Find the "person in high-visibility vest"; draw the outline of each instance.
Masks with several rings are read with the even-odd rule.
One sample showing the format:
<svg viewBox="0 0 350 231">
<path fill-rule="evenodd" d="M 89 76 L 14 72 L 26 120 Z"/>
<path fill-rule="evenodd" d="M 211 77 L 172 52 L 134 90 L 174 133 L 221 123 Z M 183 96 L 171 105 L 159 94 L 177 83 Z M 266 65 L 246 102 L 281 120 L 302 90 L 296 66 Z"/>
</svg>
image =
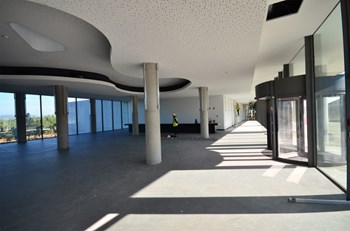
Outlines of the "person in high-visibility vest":
<svg viewBox="0 0 350 231">
<path fill-rule="evenodd" d="M 173 120 L 172 124 L 173 128 L 173 132 L 172 137 L 176 137 L 176 136 L 178 129 L 179 123 L 178 118 L 174 112 L 173 116 Z"/>
</svg>

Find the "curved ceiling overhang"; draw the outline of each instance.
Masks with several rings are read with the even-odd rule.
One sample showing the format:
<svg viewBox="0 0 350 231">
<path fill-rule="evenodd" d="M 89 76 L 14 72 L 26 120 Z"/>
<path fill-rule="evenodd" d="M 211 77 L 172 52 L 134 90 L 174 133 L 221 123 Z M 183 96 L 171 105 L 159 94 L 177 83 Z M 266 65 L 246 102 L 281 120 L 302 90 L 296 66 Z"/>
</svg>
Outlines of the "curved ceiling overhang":
<svg viewBox="0 0 350 231">
<path fill-rule="evenodd" d="M 55 76 L 55 78 L 59 77 L 76 79 L 74 81 L 85 80 L 93 80 L 105 82 L 114 85 L 116 89 L 120 90 L 124 92 L 135 93 L 144 93 L 144 87 L 140 87 L 127 85 L 112 81 L 106 76 L 98 73 L 76 70 L 53 68 L 31 67 L 0 67 L 0 75 L 6 75 L 27 76 Z M 169 92 L 178 91 L 187 87 L 192 83 L 188 80 L 180 78 L 170 78 L 166 79 L 159 79 L 159 88 L 160 92 Z M 50 77 L 49 78 L 46 80 L 50 80 Z"/>
<path fill-rule="evenodd" d="M 113 84 L 116 89 L 116 94 L 119 92 L 133 94 L 140 94 L 144 92 L 142 75 L 136 77 L 123 75 L 112 67 L 110 60 L 111 50 L 111 44 L 105 35 L 93 25 L 80 18 L 59 10 L 39 4 L 26 1 L 14 0 L 4 0 L 0 2 L 0 32 L 8 38 L 0 43 L 0 49 L 2 54 L 0 57 L 0 74 L 7 75 L 23 75 L 54 76 L 96 80 L 102 81 Z M 167 76 L 161 76 L 159 83 L 161 92 L 169 92 L 178 91 L 185 88 L 191 84 L 191 81 L 181 78 L 167 78 Z"/>
<path fill-rule="evenodd" d="M 31 1 L 61 10 L 84 20 L 97 28 L 106 36 L 111 44 L 111 65 L 122 75 L 135 77 L 135 85 L 142 86 L 142 70 L 138 65 L 144 62 L 153 62 L 159 64 L 158 75 L 161 78 L 174 76 L 187 78 L 191 81 L 194 88 L 205 86 L 210 87 L 210 95 L 235 94 L 243 94 L 250 91 L 259 45 L 260 37 L 267 7 L 266 0 L 259 1 L 251 0 L 195 1 L 197 2 L 178 0 L 171 1 L 151 0 L 125 1 L 110 1 L 106 2 L 91 0 L 85 0 L 83 4 L 79 1 L 31 0 Z M 177 95 L 195 96 L 199 93 L 188 89 Z"/>
<path fill-rule="evenodd" d="M 117 90 L 113 84 L 106 82 L 97 80 L 85 79 L 80 79 L 68 77 L 56 76 L 49 76 L 41 75 L 43 76 L 33 75 L 0 75 L 0 91 L 9 92 L 24 92 L 27 94 L 31 94 L 54 95 L 54 86 L 58 85 L 62 85 L 67 87 L 69 97 L 87 98 L 108 99 L 116 99 L 114 98 L 129 96 L 126 94 L 117 93 L 118 95 L 115 94 Z"/>
</svg>

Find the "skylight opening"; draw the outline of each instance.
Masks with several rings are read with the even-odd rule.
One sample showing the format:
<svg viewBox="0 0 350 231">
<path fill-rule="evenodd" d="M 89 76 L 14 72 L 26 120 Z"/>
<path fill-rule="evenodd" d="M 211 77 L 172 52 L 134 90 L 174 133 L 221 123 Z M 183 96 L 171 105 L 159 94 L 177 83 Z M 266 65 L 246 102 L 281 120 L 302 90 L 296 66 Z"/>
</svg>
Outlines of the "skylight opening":
<svg viewBox="0 0 350 231">
<path fill-rule="evenodd" d="M 65 47 L 59 43 L 50 38 L 31 29 L 27 27 L 20 25 L 16 23 L 10 23 L 11 28 L 30 46 L 34 49 L 38 51 L 45 52 L 55 52 L 64 51 Z"/>
<path fill-rule="evenodd" d="M 269 5 L 268 10 L 267 18 L 266 21 L 268 21 L 277 18 L 286 16 L 297 13 L 298 12 L 303 1 L 304 0 L 287 0 Z"/>
</svg>

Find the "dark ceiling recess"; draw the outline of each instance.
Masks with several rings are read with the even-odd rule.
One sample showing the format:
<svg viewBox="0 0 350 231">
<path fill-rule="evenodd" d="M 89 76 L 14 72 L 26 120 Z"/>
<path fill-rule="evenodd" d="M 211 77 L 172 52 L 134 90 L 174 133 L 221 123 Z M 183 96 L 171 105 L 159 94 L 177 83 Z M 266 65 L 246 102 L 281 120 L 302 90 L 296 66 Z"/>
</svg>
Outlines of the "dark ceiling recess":
<svg viewBox="0 0 350 231">
<path fill-rule="evenodd" d="M 268 10 L 267 18 L 266 21 L 277 18 L 285 16 L 296 13 L 298 12 L 303 0 L 287 0 L 279 2 L 269 5 Z"/>
</svg>

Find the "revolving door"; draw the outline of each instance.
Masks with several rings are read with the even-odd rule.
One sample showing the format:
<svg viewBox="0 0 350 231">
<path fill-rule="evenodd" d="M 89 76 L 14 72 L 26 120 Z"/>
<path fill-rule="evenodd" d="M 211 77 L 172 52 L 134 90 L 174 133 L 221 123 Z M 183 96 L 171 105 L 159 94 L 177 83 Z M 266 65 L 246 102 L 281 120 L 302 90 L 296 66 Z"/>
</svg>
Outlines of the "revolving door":
<svg viewBox="0 0 350 231">
<path fill-rule="evenodd" d="M 277 158 L 283 160 L 289 161 L 308 162 L 307 147 L 307 134 L 306 111 L 306 99 L 299 97 L 294 97 L 290 98 L 283 98 L 277 99 L 277 103 L 276 107 L 277 111 L 277 122 L 278 126 L 277 133 L 277 141 L 278 147 Z"/>
<path fill-rule="evenodd" d="M 276 79 L 272 81 L 265 82 L 256 86 L 256 97 L 260 104 L 265 104 L 266 106 L 262 113 L 258 115 L 258 121 L 264 124 L 264 120 L 266 120 L 267 135 L 268 141 L 268 146 L 273 152 L 273 158 L 283 161 L 290 162 L 296 162 L 300 164 L 308 165 L 308 147 L 307 124 L 307 106 L 305 84 L 305 75 L 301 75 L 288 78 Z M 266 116 L 261 116 L 263 112 Z"/>
</svg>

